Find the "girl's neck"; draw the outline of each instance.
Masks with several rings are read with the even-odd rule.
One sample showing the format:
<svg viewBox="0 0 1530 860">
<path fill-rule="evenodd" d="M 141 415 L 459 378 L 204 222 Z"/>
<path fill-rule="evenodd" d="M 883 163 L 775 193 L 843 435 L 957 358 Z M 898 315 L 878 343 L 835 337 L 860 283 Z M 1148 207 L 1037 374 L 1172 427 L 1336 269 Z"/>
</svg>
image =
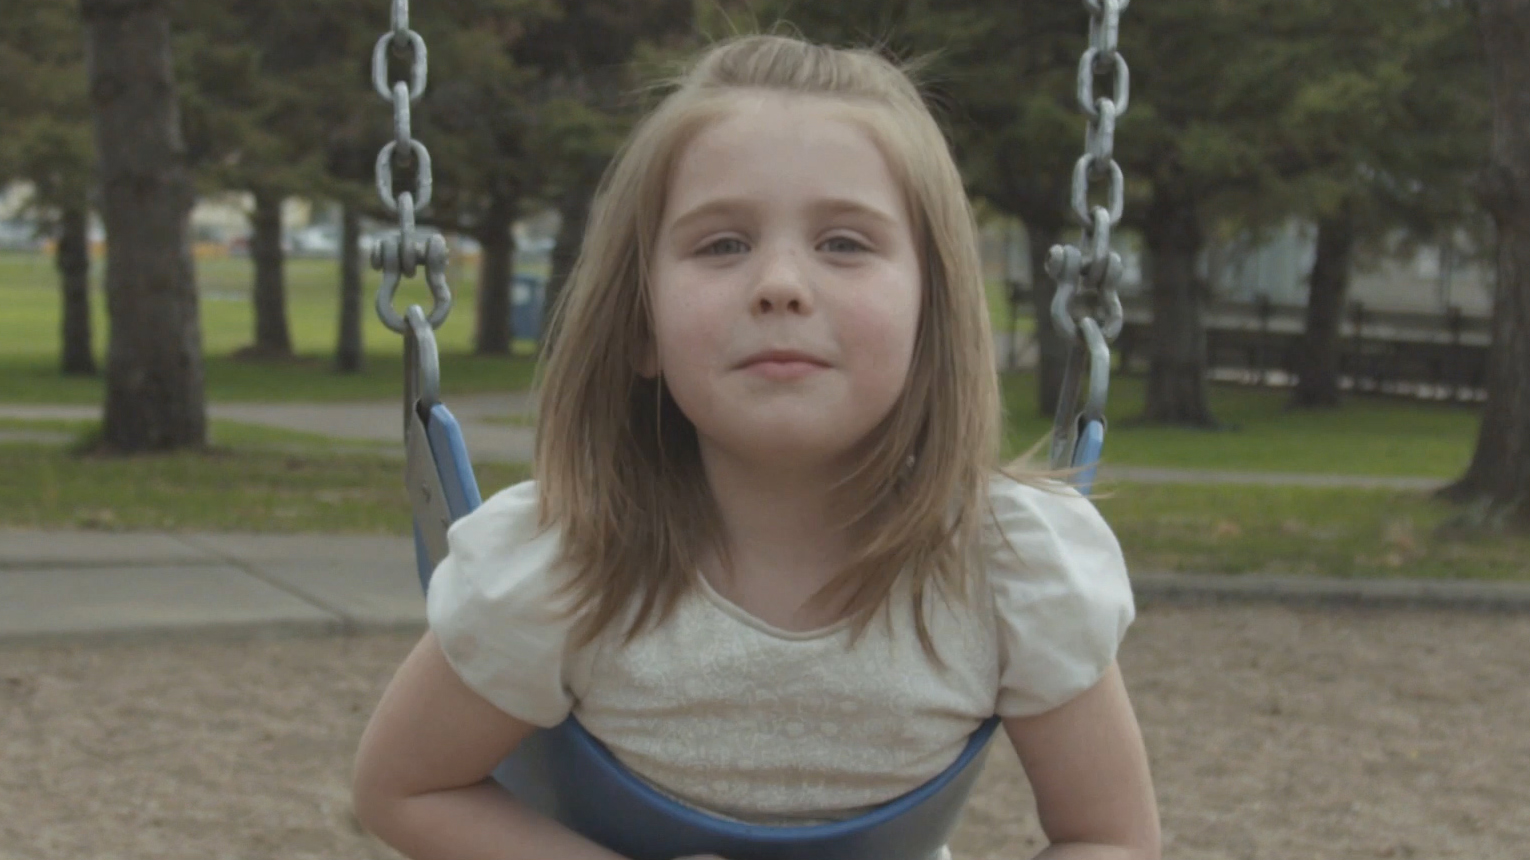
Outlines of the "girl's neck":
<svg viewBox="0 0 1530 860">
<path fill-rule="evenodd" d="M 805 589 L 809 595 L 829 580 L 846 562 L 849 549 L 847 534 L 835 525 L 844 519 L 834 506 L 832 487 L 839 474 L 833 469 L 792 469 L 768 464 L 748 463 L 722 453 L 703 451 L 703 466 L 717 505 L 733 565 L 730 579 L 745 580 L 765 577 L 793 592 Z"/>
</svg>

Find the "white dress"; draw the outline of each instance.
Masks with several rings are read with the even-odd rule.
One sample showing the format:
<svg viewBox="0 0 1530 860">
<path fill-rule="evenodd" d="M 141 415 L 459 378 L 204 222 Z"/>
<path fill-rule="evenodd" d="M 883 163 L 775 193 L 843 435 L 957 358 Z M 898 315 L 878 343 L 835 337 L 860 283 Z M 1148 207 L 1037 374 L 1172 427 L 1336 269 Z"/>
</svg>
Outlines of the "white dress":
<svg viewBox="0 0 1530 860">
<path fill-rule="evenodd" d="M 536 533 L 536 486 L 530 481 L 504 489 L 450 528 L 448 554 L 434 573 L 428 595 L 428 618 L 449 662 L 468 686 L 511 716 L 547 728 L 573 714 L 633 772 L 684 804 L 755 823 L 802 824 L 845 818 L 906 793 L 940 772 L 958 757 L 969 734 L 989 715 L 1022 716 L 1046 712 L 1092 686 L 1109 667 L 1136 611 L 1119 543 L 1092 504 L 1068 487 L 1037 488 L 995 475 L 990 495 L 996 522 L 1016 552 L 1006 549 L 990 523 L 981 543 L 986 569 L 966 606 L 929 598 L 926 618 L 946 672 L 927 661 L 905 602 L 890 627 L 877 619 L 852 649 L 846 622 L 808 633 L 785 632 L 748 614 L 705 585 L 683 599 L 673 619 L 622 648 L 609 635 L 582 649 L 569 646 L 569 624 L 558 619 L 552 590 L 559 581 L 557 529 Z"/>
</svg>

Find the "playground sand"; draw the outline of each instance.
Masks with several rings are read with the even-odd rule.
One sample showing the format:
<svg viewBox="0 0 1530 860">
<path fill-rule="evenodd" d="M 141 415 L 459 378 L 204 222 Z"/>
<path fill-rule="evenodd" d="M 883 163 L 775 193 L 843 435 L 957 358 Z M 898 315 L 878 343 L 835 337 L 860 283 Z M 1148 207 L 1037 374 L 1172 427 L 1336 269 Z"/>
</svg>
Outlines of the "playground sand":
<svg viewBox="0 0 1530 860">
<path fill-rule="evenodd" d="M 1530 617 L 1411 611 L 1325 611 L 1263 606 L 1145 607 L 1126 641 L 1121 660 L 1150 754 L 1163 825 L 1165 858 L 1304 858 L 1522 858 L 1530 852 Z M 396 858 L 353 823 L 347 778 L 359 734 L 390 673 L 414 642 L 408 635 L 230 641 L 197 640 L 0 645 L 0 860 L 279 858 Z M 1008 860 L 1033 856 L 1044 844 L 1028 785 L 1006 741 L 999 740 L 952 847 L 960 860 Z"/>
</svg>

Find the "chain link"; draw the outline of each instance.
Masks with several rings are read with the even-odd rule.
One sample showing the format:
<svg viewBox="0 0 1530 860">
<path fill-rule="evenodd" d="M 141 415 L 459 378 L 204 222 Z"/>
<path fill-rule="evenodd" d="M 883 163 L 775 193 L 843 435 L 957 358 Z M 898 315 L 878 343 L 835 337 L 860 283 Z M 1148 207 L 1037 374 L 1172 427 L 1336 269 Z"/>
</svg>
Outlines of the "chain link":
<svg viewBox="0 0 1530 860">
<path fill-rule="evenodd" d="M 1077 95 L 1081 109 L 1089 119 L 1083 154 L 1074 165 L 1071 187 L 1071 210 L 1082 231 L 1077 247 L 1053 246 L 1045 267 L 1058 285 L 1051 311 L 1055 327 L 1071 341 L 1080 337 L 1077 321 L 1085 313 L 1094 313 L 1104 336 L 1114 339 L 1123 323 L 1117 289 L 1123 267 L 1118 254 L 1110 249 L 1111 229 L 1120 222 L 1124 208 L 1124 174 L 1113 156 L 1116 121 L 1125 113 L 1129 98 L 1129 71 L 1125 60 L 1117 50 L 1120 14 L 1129 4 L 1129 0 L 1082 0 L 1090 14 L 1089 43 L 1079 62 Z M 1089 205 L 1089 188 L 1091 180 L 1106 180 L 1106 205 Z M 1112 97 L 1095 97 L 1095 77 L 1107 73 L 1113 77 Z"/>
<path fill-rule="evenodd" d="M 1077 244 L 1051 247 L 1045 268 L 1058 285 L 1050 311 L 1054 326 L 1071 343 L 1052 433 L 1051 463 L 1054 468 L 1076 465 L 1075 458 L 1090 459 L 1091 451 L 1076 452 L 1083 427 L 1097 422 L 1096 433 L 1102 433 L 1110 360 L 1108 345 L 1121 331 L 1125 319 L 1117 288 L 1124 269 L 1119 254 L 1111 249 L 1111 229 L 1121 221 L 1124 208 L 1124 173 L 1113 157 L 1116 122 L 1127 110 L 1130 89 L 1128 64 L 1118 51 L 1120 14 L 1131 0 L 1082 0 L 1090 14 L 1089 45 L 1080 58 L 1077 75 L 1077 96 L 1081 110 L 1088 119 L 1083 153 L 1072 171 L 1070 210 L 1082 229 Z M 1090 181 L 1105 181 L 1105 205 L 1089 205 Z M 1111 96 L 1095 97 L 1096 76 L 1112 76 Z M 1081 411 L 1078 404 L 1081 382 L 1087 385 L 1088 395 Z"/>
<path fill-rule="evenodd" d="M 433 188 L 431 157 L 425 146 L 411 136 L 411 104 L 425 93 L 429 66 L 424 38 L 409 27 L 409 0 L 391 0 L 391 29 L 380 37 L 373 48 L 372 77 L 375 91 L 393 106 L 394 138 L 381 149 L 374 168 L 377 192 L 389 210 L 399 214 L 399 231 L 386 234 L 373 248 L 371 266 L 383 273 L 376 303 L 377 311 L 384 324 L 397 333 L 405 333 L 408 323 L 393 309 L 393 298 L 402 277 L 413 277 L 423 260 L 433 304 L 427 321 L 432 329 L 441 326 L 450 311 L 452 296 L 445 276 L 448 259 L 444 238 L 439 233 L 422 240 L 415 227 L 417 213 L 429 205 Z M 389 53 L 409 57 L 408 80 L 389 81 Z M 394 169 L 414 169 L 413 190 L 394 191 Z"/>
</svg>

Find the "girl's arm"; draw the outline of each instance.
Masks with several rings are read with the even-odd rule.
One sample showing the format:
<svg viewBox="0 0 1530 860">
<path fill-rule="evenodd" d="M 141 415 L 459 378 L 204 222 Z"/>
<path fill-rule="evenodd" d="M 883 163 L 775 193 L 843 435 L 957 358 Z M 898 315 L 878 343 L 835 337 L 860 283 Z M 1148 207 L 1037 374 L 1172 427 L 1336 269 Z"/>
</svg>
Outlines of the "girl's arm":
<svg viewBox="0 0 1530 860">
<path fill-rule="evenodd" d="M 404 662 L 388 686 L 361 739 L 353 777 L 353 805 L 360 824 L 412 860 L 617 860 L 621 858 L 518 803 L 502 787 L 488 779 L 491 772 L 535 727 L 507 715 L 466 686 L 446 660 L 433 633 L 427 632 Z"/>
<path fill-rule="evenodd" d="M 1032 785 L 1041 825 L 1051 843 L 1035 860 L 1159 860 L 1161 848 L 1159 818 L 1142 737 L 1118 666 L 1113 663 L 1097 684 L 1060 706 L 1036 716 L 1006 718 L 1003 724 Z"/>
</svg>

